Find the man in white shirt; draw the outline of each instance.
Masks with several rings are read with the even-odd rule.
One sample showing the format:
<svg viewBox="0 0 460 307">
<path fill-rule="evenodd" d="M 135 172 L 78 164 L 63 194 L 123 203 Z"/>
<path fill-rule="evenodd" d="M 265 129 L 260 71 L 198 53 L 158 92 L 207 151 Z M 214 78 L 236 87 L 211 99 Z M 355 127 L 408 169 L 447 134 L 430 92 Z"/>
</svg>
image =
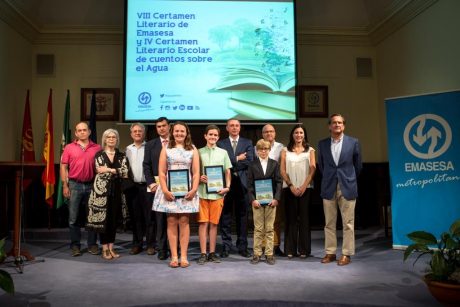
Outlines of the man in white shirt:
<svg viewBox="0 0 460 307">
<path fill-rule="evenodd" d="M 129 206 L 131 209 L 131 219 L 133 227 L 133 236 L 132 247 L 130 254 L 137 255 L 143 250 L 143 238 L 146 237 L 146 246 L 148 255 L 154 255 L 156 252 L 154 247 L 155 243 L 155 236 L 154 225 L 152 221 L 152 216 L 151 205 L 148 201 L 147 187 L 143 169 L 143 164 L 145 149 L 145 126 L 140 123 L 133 123 L 130 128 L 130 133 L 133 143 L 126 147 L 126 155 L 129 161 L 130 171 L 130 175 L 134 183 L 133 187 L 125 192 Z"/>
</svg>

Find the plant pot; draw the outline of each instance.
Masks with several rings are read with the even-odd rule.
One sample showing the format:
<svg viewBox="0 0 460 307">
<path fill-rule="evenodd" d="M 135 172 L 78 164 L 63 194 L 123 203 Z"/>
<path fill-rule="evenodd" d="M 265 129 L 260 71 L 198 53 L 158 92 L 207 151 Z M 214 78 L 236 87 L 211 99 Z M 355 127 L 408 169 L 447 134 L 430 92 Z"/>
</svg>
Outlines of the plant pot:
<svg viewBox="0 0 460 307">
<path fill-rule="evenodd" d="M 425 276 L 424 280 L 429 290 L 434 297 L 440 302 L 446 306 L 459 306 L 460 298 L 460 284 L 454 284 L 445 282 L 435 281 L 431 280 L 429 277 Z"/>
</svg>

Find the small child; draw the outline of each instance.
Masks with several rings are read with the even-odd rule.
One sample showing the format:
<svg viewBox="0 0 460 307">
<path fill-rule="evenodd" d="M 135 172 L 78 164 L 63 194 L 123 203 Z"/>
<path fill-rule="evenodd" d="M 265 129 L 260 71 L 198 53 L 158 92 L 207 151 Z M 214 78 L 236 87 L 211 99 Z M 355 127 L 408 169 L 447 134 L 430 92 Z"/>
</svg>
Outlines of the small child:
<svg viewBox="0 0 460 307">
<path fill-rule="evenodd" d="M 270 150 L 270 142 L 261 139 L 257 142 L 256 147 L 258 158 L 251 162 L 248 169 L 248 187 L 249 201 L 253 208 L 254 232 L 254 254 L 250 263 L 253 264 L 260 262 L 262 255 L 262 245 L 265 240 L 265 248 L 265 252 L 266 262 L 271 265 L 275 264 L 275 259 L 273 255 L 274 225 L 277 206 L 281 196 L 282 181 L 278 162 L 268 157 Z M 271 179 L 271 187 L 273 198 L 266 203 L 256 197 L 256 181 L 262 179 Z"/>
</svg>

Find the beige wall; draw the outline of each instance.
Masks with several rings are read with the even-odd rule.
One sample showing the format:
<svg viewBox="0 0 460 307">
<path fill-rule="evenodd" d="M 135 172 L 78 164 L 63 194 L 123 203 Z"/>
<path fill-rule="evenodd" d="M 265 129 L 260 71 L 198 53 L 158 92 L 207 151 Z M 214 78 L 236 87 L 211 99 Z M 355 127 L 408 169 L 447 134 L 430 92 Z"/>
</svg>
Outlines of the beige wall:
<svg viewBox="0 0 460 307">
<path fill-rule="evenodd" d="M 32 68 L 31 57 L 31 44 L 29 43 L 2 21 L 0 19 L 0 132 L 0 161 L 10 161 L 19 159 L 20 155 L 20 142 L 22 130 L 22 119 L 27 89 L 31 88 L 31 72 Z M 32 112 L 37 111 L 32 106 Z"/>
<path fill-rule="evenodd" d="M 328 85 L 329 114 L 340 113 L 347 118 L 346 133 L 359 138 L 362 144 L 363 157 L 366 162 L 382 161 L 379 151 L 380 144 L 375 141 L 375 135 L 379 133 L 379 125 L 374 124 L 378 118 L 378 100 L 377 83 L 374 72 L 374 78 L 357 78 L 355 65 L 356 57 L 363 57 L 372 58 L 375 64 L 375 51 L 373 47 L 329 46 L 320 46 L 300 45 L 297 50 L 300 67 L 298 84 L 303 85 Z M 300 122 L 305 123 L 309 140 L 312 146 L 316 147 L 319 140 L 328 136 L 327 118 L 300 118 Z M 286 144 L 289 139 L 289 134 L 293 125 L 277 125 L 277 139 Z"/>
<path fill-rule="evenodd" d="M 443 0 L 437 2 L 427 10 L 377 46 L 379 103 L 380 139 L 382 144 L 381 155 L 387 161 L 387 149 L 386 122 L 384 100 L 386 98 L 460 89 L 460 41 L 459 37 L 460 21 L 459 15 L 460 9 L 460 1 L 454 0 Z M 456 108 L 460 107 L 457 103 Z"/>
</svg>

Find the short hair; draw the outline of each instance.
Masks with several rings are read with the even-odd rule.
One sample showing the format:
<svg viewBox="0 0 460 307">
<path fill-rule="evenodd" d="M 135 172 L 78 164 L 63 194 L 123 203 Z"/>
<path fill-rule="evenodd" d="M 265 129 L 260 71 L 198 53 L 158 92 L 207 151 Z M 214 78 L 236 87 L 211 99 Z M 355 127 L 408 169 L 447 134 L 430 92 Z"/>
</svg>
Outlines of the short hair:
<svg viewBox="0 0 460 307">
<path fill-rule="evenodd" d="M 87 126 L 88 130 L 90 130 L 89 123 L 86 121 L 78 121 L 80 122 L 76 123 L 75 128 L 76 131 L 76 127 L 81 124 L 85 124 Z"/>
<path fill-rule="evenodd" d="M 130 127 L 130 131 L 132 131 L 132 129 L 136 126 L 142 127 L 141 128 L 145 133 L 145 125 L 141 124 L 143 123 L 136 122 L 138 123 L 133 123 Z"/>
<path fill-rule="evenodd" d="M 103 147 L 106 145 L 106 140 L 109 134 L 115 134 L 117 138 L 116 147 L 118 148 L 120 140 L 118 131 L 112 128 L 109 128 L 103 132 L 102 137 L 101 143 Z"/>
<path fill-rule="evenodd" d="M 240 124 L 241 124 L 240 120 L 236 118 L 231 118 L 227 120 L 227 125 L 228 125 L 230 121 L 234 120 L 238 122 Z"/>
<path fill-rule="evenodd" d="M 270 148 L 271 148 L 271 146 L 270 142 L 267 141 L 263 139 L 259 139 L 256 144 L 256 149 L 259 150 L 267 147 Z"/>
<path fill-rule="evenodd" d="M 338 116 L 342 118 L 343 122 L 344 125 L 346 122 L 345 118 L 342 114 L 338 113 L 335 113 L 331 115 L 328 120 L 328 124 L 330 125 L 332 121 L 332 118 Z"/>
<path fill-rule="evenodd" d="M 220 135 L 220 130 L 218 126 L 213 124 L 208 125 L 205 129 L 205 135 L 207 135 L 210 129 L 211 130 L 217 130 L 219 135 Z"/>
<path fill-rule="evenodd" d="M 168 125 L 170 123 L 167 117 L 160 117 L 155 121 L 155 125 L 160 122 L 165 121 L 166 121 Z"/>
<path fill-rule="evenodd" d="M 274 127 L 273 128 L 273 130 L 276 131 L 275 127 L 271 124 L 265 124 L 262 128 L 262 133 L 264 133 L 264 129 L 268 126 Z"/>
</svg>

